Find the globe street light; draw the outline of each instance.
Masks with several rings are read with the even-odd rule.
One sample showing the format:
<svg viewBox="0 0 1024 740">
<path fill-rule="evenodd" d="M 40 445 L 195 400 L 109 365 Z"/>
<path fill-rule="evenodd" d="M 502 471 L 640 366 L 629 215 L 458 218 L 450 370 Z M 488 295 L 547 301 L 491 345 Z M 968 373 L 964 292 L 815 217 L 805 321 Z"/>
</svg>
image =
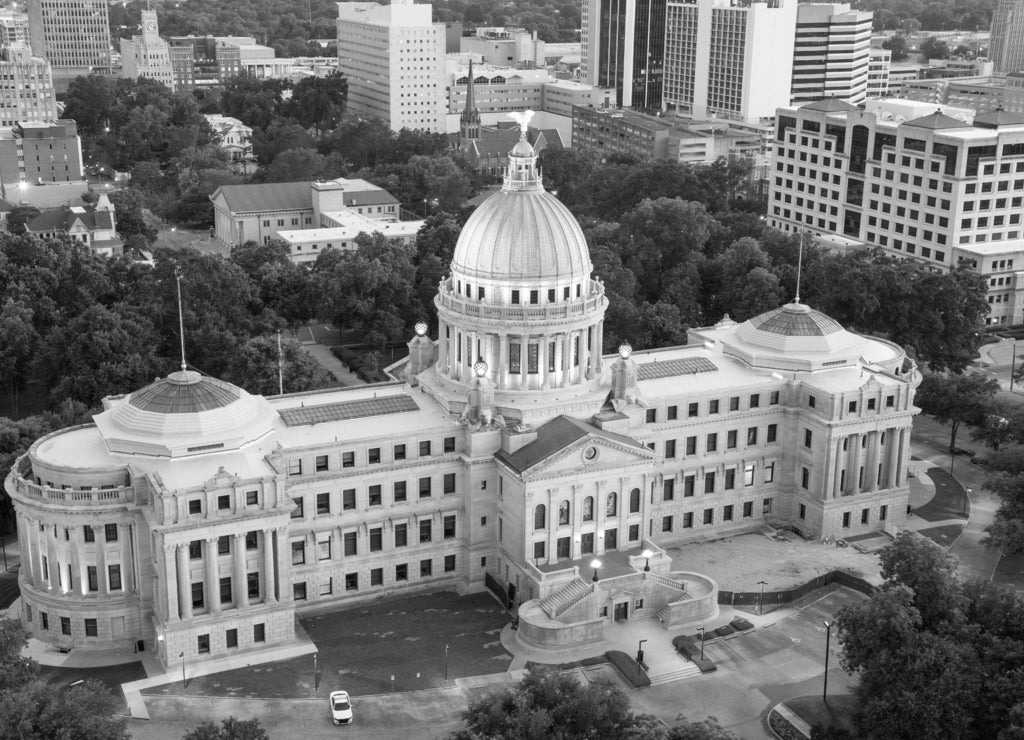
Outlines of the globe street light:
<svg viewBox="0 0 1024 740">
<path fill-rule="evenodd" d="M 767 581 L 762 580 L 757 583 L 761 586 L 759 605 L 759 616 L 763 614 L 764 586 L 767 585 Z"/>
<path fill-rule="evenodd" d="M 644 569 L 645 572 L 649 572 L 651 570 L 650 565 L 650 559 L 654 553 L 650 549 L 646 549 L 640 554 L 646 559 L 646 563 Z"/>
<path fill-rule="evenodd" d="M 704 661 L 704 650 L 705 630 L 702 626 L 697 628 L 700 638 L 700 661 Z"/>
<path fill-rule="evenodd" d="M 599 559 L 593 559 L 590 564 L 594 571 L 593 573 L 592 582 L 597 583 L 599 580 L 598 571 L 602 564 Z"/>
</svg>

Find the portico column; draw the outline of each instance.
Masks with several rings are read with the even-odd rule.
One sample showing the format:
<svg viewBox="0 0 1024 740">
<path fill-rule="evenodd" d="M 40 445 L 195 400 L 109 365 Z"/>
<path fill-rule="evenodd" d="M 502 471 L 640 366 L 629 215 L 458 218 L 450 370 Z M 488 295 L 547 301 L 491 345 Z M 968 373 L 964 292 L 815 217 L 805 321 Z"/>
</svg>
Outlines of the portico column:
<svg viewBox="0 0 1024 740">
<path fill-rule="evenodd" d="M 276 602 L 276 590 L 274 570 L 273 539 L 273 530 L 267 529 L 262 531 L 263 547 L 263 592 L 262 596 L 265 603 L 271 604 Z"/>
<path fill-rule="evenodd" d="M 43 531 L 40 532 L 40 537 L 45 543 L 48 568 L 48 583 L 50 590 L 58 592 L 60 589 L 59 564 L 56 552 L 54 537 L 49 536 L 49 530 L 52 525 L 46 524 Z"/>
<path fill-rule="evenodd" d="M 897 462 L 896 487 L 903 485 L 903 474 L 906 468 L 908 459 L 907 448 L 908 437 L 906 429 L 900 429 L 899 432 L 898 458 Z"/>
<path fill-rule="evenodd" d="M 825 472 L 824 471 L 822 498 L 826 500 L 834 496 L 833 489 L 834 471 L 836 463 L 836 444 L 834 441 L 829 444 L 829 451 L 827 457 Z"/>
<path fill-rule="evenodd" d="M 207 537 L 205 541 L 205 558 L 206 602 L 208 610 L 212 613 L 220 611 L 218 559 L 218 537 Z"/>
<path fill-rule="evenodd" d="M 547 389 L 549 385 L 548 364 L 549 336 L 545 334 L 539 340 L 540 344 L 538 348 L 538 375 L 541 389 Z"/>
<path fill-rule="evenodd" d="M 135 591 L 134 574 L 134 566 L 132 550 L 132 530 L 129 524 L 122 523 L 118 525 L 119 534 L 121 569 L 121 588 L 123 593 L 127 594 Z"/>
<path fill-rule="evenodd" d="M 72 544 L 71 553 L 71 582 L 68 587 L 73 591 L 76 587 L 76 583 L 79 589 L 78 593 L 81 594 L 85 592 L 80 585 L 86 582 L 83 576 L 85 566 L 83 561 L 84 549 L 84 532 L 82 528 L 76 526 L 71 528 L 71 540 Z"/>
<path fill-rule="evenodd" d="M 562 370 L 560 382 L 560 387 L 564 388 L 569 384 L 570 360 L 571 335 L 567 332 L 561 334 L 559 338 L 560 356 L 560 365 Z"/>
<path fill-rule="evenodd" d="M 29 520 L 25 517 L 18 513 L 16 517 L 16 523 L 19 543 L 23 543 L 23 551 L 25 555 L 23 558 L 24 567 L 22 572 L 27 572 L 26 581 L 33 586 L 37 585 L 36 576 L 37 568 L 33 554 L 33 547 L 30 533 L 31 529 Z M 76 526 L 76 532 L 81 530 Z"/>
<path fill-rule="evenodd" d="M 599 374 L 603 371 L 603 325 L 604 321 L 602 318 L 595 327 L 594 332 L 595 371 Z"/>
<path fill-rule="evenodd" d="M 841 497 L 844 493 L 842 483 L 842 473 L 844 465 L 843 454 L 843 442 L 845 438 L 840 438 L 836 440 L 836 445 L 834 457 L 835 459 L 835 465 L 832 490 L 832 498 L 836 498 Z"/>
<path fill-rule="evenodd" d="M 886 431 L 887 463 L 887 467 L 885 474 L 886 488 L 892 488 L 895 486 L 895 482 L 897 471 L 898 440 L 898 431 L 895 427 L 891 427 Z"/>
<path fill-rule="evenodd" d="M 593 377 L 598 371 L 600 354 L 600 350 L 597 339 L 597 325 L 595 324 L 588 328 L 589 345 L 588 350 L 588 373 L 589 377 Z"/>
<path fill-rule="evenodd" d="M 448 339 L 446 336 L 447 325 L 443 320 L 439 320 L 438 331 L 438 360 L 437 365 L 439 374 L 447 376 L 447 369 Z"/>
<path fill-rule="evenodd" d="M 181 619 L 190 619 L 193 615 L 191 592 L 191 585 L 188 544 L 177 544 L 176 560 L 177 564 L 177 577 Z"/>
<path fill-rule="evenodd" d="M 109 593 L 106 568 L 105 537 L 105 525 L 94 525 L 93 527 L 96 550 L 97 592 L 101 595 L 105 595 Z"/>
<path fill-rule="evenodd" d="M 245 542 L 246 533 L 236 533 L 233 538 L 232 560 L 233 564 L 233 587 L 234 603 L 237 608 L 243 608 L 248 606 L 248 593 L 245 561 L 246 557 Z"/>
<path fill-rule="evenodd" d="M 172 545 L 163 545 L 162 550 L 163 557 L 157 564 L 158 573 L 162 576 L 163 595 L 162 600 L 166 608 L 165 615 L 168 621 L 180 620 L 179 609 L 178 589 L 176 561 L 176 548 Z"/>
<path fill-rule="evenodd" d="M 288 589 L 290 585 L 290 564 L 289 559 L 290 555 L 290 551 L 287 527 L 280 527 L 276 530 L 277 556 L 277 568 L 278 600 L 281 602 L 290 602 L 292 599 L 292 594 Z"/>
<path fill-rule="evenodd" d="M 590 349 L 588 345 L 589 333 L 589 327 L 580 330 L 580 377 L 581 381 L 591 378 L 590 363 Z"/>
<path fill-rule="evenodd" d="M 497 371 L 497 387 L 502 390 L 508 388 L 508 335 L 503 333 L 498 335 L 498 358 L 497 362 L 498 366 Z"/>
<path fill-rule="evenodd" d="M 869 492 L 874 492 L 877 488 L 879 475 L 877 467 L 879 434 L 876 430 L 868 433 L 867 439 L 868 441 L 865 467 L 866 483 L 865 489 Z"/>
<path fill-rule="evenodd" d="M 529 387 L 528 346 L 530 337 L 526 334 L 522 334 L 520 342 L 520 389 L 525 389 Z"/>
</svg>

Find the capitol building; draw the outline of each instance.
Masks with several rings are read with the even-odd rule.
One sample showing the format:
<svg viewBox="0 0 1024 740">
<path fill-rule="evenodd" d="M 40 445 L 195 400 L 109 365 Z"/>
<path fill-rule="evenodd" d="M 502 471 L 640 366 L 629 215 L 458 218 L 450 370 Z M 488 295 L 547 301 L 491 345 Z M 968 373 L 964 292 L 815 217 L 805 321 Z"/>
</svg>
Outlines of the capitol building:
<svg viewBox="0 0 1024 740">
<path fill-rule="evenodd" d="M 510 152 L 503 188 L 480 206 L 466 223 L 436 298 L 438 326 L 419 325 L 393 382 L 264 398 L 185 366 L 141 389 L 107 399 L 93 423 L 61 430 L 37 440 L 4 481 L 16 510 L 23 562 L 20 574 L 22 622 L 34 638 L 67 649 L 129 648 L 141 641 L 167 665 L 183 654 L 191 663 L 293 642 L 296 614 L 427 590 L 494 591 L 520 610 L 518 639 L 541 648 L 597 643 L 608 620 L 656 616 L 669 628 L 716 612 L 716 585 L 706 576 L 676 570 L 665 548 L 692 541 L 785 526 L 813 539 L 898 530 L 906 519 L 910 433 L 918 373 L 899 345 L 858 335 L 798 300 L 739 324 L 728 319 L 689 332 L 688 345 L 652 351 L 603 353 L 603 319 L 608 303 L 580 226 L 564 205 L 543 189 L 535 152 L 524 136 Z"/>
</svg>

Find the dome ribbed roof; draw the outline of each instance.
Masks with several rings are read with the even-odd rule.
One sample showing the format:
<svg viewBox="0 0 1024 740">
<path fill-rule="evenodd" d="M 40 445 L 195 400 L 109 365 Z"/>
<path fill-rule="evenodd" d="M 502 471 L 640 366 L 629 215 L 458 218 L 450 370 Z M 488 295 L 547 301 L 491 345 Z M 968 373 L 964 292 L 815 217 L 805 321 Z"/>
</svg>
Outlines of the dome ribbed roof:
<svg viewBox="0 0 1024 740">
<path fill-rule="evenodd" d="M 592 267 L 585 237 L 576 219 L 556 197 L 540 189 L 534 190 L 503 190 L 485 201 L 470 217 L 461 233 L 453 254 L 452 271 L 467 277 L 533 283 L 549 280 L 589 276 Z"/>
<path fill-rule="evenodd" d="M 811 308 L 805 304 L 795 303 L 790 303 L 760 315 L 750 320 L 751 325 L 756 329 L 785 336 L 825 336 L 843 331 L 843 327 L 833 319 L 822 313 Z"/>
<path fill-rule="evenodd" d="M 130 404 L 144 411 L 172 414 L 177 413 L 192 413 L 211 410 L 226 406 L 238 399 L 241 394 L 240 389 L 228 383 L 210 377 L 206 377 L 195 371 L 180 371 L 174 373 L 132 393 L 128 400 Z"/>
</svg>

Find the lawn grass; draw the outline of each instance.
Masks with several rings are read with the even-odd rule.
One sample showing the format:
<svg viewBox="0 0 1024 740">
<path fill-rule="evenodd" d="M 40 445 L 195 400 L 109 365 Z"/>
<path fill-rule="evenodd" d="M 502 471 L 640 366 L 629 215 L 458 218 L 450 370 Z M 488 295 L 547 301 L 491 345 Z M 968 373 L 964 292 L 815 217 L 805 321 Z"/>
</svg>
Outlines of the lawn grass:
<svg viewBox="0 0 1024 740">
<path fill-rule="evenodd" d="M 832 726 L 838 726 L 854 734 L 853 712 L 855 707 L 856 699 L 853 694 L 843 694 L 839 695 L 829 695 L 827 705 L 820 695 L 815 695 L 799 697 L 785 700 L 786 706 L 811 726 L 820 725 L 827 727 Z"/>
</svg>

